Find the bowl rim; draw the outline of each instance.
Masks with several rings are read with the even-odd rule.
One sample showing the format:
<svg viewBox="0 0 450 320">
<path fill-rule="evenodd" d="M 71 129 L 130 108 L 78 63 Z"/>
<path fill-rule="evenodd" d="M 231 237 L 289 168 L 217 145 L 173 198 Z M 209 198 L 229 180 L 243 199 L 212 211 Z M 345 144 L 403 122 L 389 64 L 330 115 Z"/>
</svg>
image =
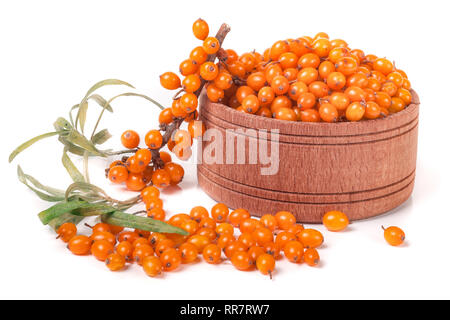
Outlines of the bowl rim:
<svg viewBox="0 0 450 320">
<path fill-rule="evenodd" d="M 278 119 L 262 117 L 257 115 L 240 112 L 224 104 L 211 102 L 204 93 L 201 105 L 201 109 L 206 108 L 206 112 L 211 114 L 217 117 L 221 120 L 241 127 L 267 129 L 269 130 L 278 129 L 281 134 L 311 136 L 323 137 L 324 136 L 331 136 L 335 137 L 374 134 L 393 130 L 397 128 L 408 124 L 417 119 L 420 102 L 418 94 L 413 89 L 409 89 L 412 95 L 412 101 L 405 109 L 401 111 L 383 118 L 353 122 L 338 122 L 334 123 L 318 122 L 287 121 Z"/>
</svg>

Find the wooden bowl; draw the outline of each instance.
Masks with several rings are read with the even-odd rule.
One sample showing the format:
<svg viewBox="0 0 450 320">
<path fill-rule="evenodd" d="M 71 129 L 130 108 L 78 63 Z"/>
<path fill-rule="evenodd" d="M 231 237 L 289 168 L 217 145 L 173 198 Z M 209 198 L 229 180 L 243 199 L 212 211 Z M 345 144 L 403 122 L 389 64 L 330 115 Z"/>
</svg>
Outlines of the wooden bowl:
<svg viewBox="0 0 450 320">
<path fill-rule="evenodd" d="M 279 171 L 274 175 L 261 175 L 261 169 L 269 165 L 258 164 L 217 164 L 198 163 L 198 182 L 202 189 L 216 201 L 225 203 L 231 208 L 244 208 L 258 216 L 283 210 L 291 211 L 301 223 L 320 223 L 325 212 L 332 210 L 339 210 L 345 212 L 351 220 L 363 219 L 384 213 L 398 206 L 408 199 L 412 192 L 414 184 L 416 163 L 418 132 L 419 98 L 413 90 L 413 102 L 402 111 L 382 119 L 357 122 L 323 123 L 288 122 L 239 112 L 225 105 L 210 102 L 206 95 L 202 96 L 200 106 L 200 117 L 207 129 L 213 128 L 219 130 L 224 136 L 227 129 L 279 129 Z M 245 137 L 246 146 L 255 139 L 254 133 L 234 133 L 233 136 Z M 212 142 L 202 141 L 203 150 Z M 235 149 L 238 141 L 234 139 Z M 226 158 L 224 147 L 223 160 Z M 247 150 L 246 159 L 250 159 Z"/>
</svg>

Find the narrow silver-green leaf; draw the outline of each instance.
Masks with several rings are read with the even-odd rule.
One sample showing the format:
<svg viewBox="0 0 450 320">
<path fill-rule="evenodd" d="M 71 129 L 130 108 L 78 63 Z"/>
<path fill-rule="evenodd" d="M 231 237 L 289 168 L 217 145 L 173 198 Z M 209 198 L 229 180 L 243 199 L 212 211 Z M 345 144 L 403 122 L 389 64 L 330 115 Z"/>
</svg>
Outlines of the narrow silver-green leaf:
<svg viewBox="0 0 450 320">
<path fill-rule="evenodd" d="M 56 131 L 68 131 L 72 129 L 73 129 L 73 127 L 65 118 L 59 117 L 54 123 L 53 125 Z"/>
<path fill-rule="evenodd" d="M 70 213 L 65 213 L 50 221 L 47 225 L 51 226 L 56 232 L 60 226 L 65 223 L 73 223 L 76 225 L 80 223 L 85 217 L 81 216 L 74 215 Z"/>
<path fill-rule="evenodd" d="M 84 101 L 80 104 L 77 117 L 80 125 L 81 132 L 84 133 L 84 129 L 86 121 L 88 106 L 88 102 L 86 101 L 88 100 Z"/>
<path fill-rule="evenodd" d="M 85 180 L 83 176 L 72 161 L 67 154 L 66 149 L 64 149 L 62 160 L 63 166 L 64 166 L 74 182 L 84 182 Z"/>
<path fill-rule="evenodd" d="M 103 129 L 94 135 L 91 140 L 94 145 L 99 145 L 104 143 L 109 139 L 112 137 L 112 136 L 107 129 Z"/>
<path fill-rule="evenodd" d="M 17 172 L 19 181 L 21 182 L 25 185 L 31 190 L 40 198 L 45 201 L 52 202 L 58 202 L 64 200 L 65 198 L 64 196 L 56 195 L 51 194 L 43 192 L 42 191 L 38 189 L 33 187 L 28 183 L 27 176 L 18 165 Z"/>
<path fill-rule="evenodd" d="M 73 144 L 82 148 L 90 153 L 90 154 L 98 156 L 104 156 L 94 145 L 91 141 L 88 140 L 85 136 L 81 135 L 78 131 L 74 130 L 71 130 L 69 134 L 65 137 L 67 141 Z"/>
<path fill-rule="evenodd" d="M 43 139 L 53 136 L 57 135 L 61 132 L 50 132 L 35 137 L 29 140 L 22 144 L 18 147 L 10 154 L 9 158 L 9 162 L 12 162 L 15 157 L 20 153 L 35 143 Z"/>
<path fill-rule="evenodd" d="M 36 188 L 44 191 L 49 193 L 49 194 L 60 197 L 64 197 L 65 196 L 65 192 L 62 190 L 54 188 L 41 184 L 38 180 L 31 176 L 27 174 L 23 174 L 26 179 L 33 184 Z"/>
<path fill-rule="evenodd" d="M 134 89 L 134 86 L 124 81 L 117 79 L 107 79 L 98 82 L 91 87 L 86 94 L 84 99 L 82 100 L 87 100 L 87 99 L 93 92 L 102 87 L 108 85 L 125 85 L 130 87 Z"/>
<path fill-rule="evenodd" d="M 168 224 L 164 222 L 145 217 L 141 217 L 119 211 L 115 211 L 110 213 L 104 214 L 101 217 L 102 221 L 109 224 L 116 225 L 124 227 L 133 228 L 142 230 L 154 232 L 169 233 L 175 233 L 183 235 L 188 235 L 189 233 L 182 229 Z"/>
<path fill-rule="evenodd" d="M 92 99 L 93 100 L 98 103 L 101 107 L 103 107 L 110 112 L 113 112 L 113 110 L 111 106 L 106 99 L 105 99 L 101 96 L 97 94 L 91 94 L 93 95 L 89 96 L 88 100 Z"/>
<path fill-rule="evenodd" d="M 71 153 L 79 156 L 83 156 L 85 151 L 83 148 L 79 147 L 68 141 L 67 141 L 65 137 L 60 136 L 58 139 L 62 144 L 66 147 L 67 151 Z"/>
</svg>

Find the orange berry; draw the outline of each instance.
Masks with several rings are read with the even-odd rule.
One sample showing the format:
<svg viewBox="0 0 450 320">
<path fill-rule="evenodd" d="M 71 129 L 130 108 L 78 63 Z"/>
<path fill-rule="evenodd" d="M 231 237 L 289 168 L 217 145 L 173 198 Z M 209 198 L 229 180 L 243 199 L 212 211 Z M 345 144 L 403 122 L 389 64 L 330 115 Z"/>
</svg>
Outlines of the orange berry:
<svg viewBox="0 0 450 320">
<path fill-rule="evenodd" d="M 125 266 L 126 262 L 124 257 L 121 255 L 117 253 L 112 253 L 106 258 L 105 262 L 106 266 L 112 271 L 117 271 L 122 270 Z"/>
<path fill-rule="evenodd" d="M 206 21 L 202 20 L 204 19 L 198 18 L 194 23 L 192 27 L 193 33 L 196 38 L 200 40 L 205 40 L 207 37 L 209 33 L 209 27 Z"/>
<path fill-rule="evenodd" d="M 297 235 L 298 240 L 307 248 L 316 248 L 320 246 L 323 242 L 324 240 L 323 236 L 318 230 L 312 229 L 304 229 L 298 234 Z"/>
<path fill-rule="evenodd" d="M 180 79 L 175 73 L 171 72 L 167 72 L 160 75 L 160 82 L 162 86 L 166 89 L 170 90 L 174 90 L 180 88 L 181 86 L 181 81 Z"/>
<path fill-rule="evenodd" d="M 206 53 L 210 55 L 213 54 L 217 53 L 217 52 L 220 48 L 220 44 L 217 38 L 213 37 L 208 37 L 204 40 L 203 44 L 203 47 Z"/>
<path fill-rule="evenodd" d="M 396 246 L 400 245 L 404 242 L 405 238 L 405 234 L 403 230 L 398 227 L 394 226 L 393 226 L 386 228 L 382 227 L 384 231 L 384 237 L 387 242 L 392 246 Z"/>
<path fill-rule="evenodd" d="M 121 136 L 121 142 L 124 147 L 129 149 L 133 149 L 137 147 L 138 147 L 140 141 L 139 134 L 136 132 L 132 130 L 127 130 L 123 132 Z"/>
<path fill-rule="evenodd" d="M 162 264 L 159 258 L 154 256 L 149 256 L 143 259 L 142 266 L 144 271 L 147 275 L 151 277 L 155 277 L 161 274 L 162 272 Z"/>
<path fill-rule="evenodd" d="M 309 248 L 307 249 L 306 249 L 303 255 L 303 258 L 304 262 L 310 266 L 316 266 L 319 264 L 320 258 L 318 251 L 314 248 Z"/>
</svg>

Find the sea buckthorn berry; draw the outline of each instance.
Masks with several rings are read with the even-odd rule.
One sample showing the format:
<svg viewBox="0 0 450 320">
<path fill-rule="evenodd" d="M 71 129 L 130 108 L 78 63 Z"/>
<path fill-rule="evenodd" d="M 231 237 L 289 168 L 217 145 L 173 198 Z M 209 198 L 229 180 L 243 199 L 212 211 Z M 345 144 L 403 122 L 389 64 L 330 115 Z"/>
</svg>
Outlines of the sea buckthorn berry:
<svg viewBox="0 0 450 320">
<path fill-rule="evenodd" d="M 149 200 L 145 203 L 146 207 L 146 210 L 149 211 L 153 209 L 158 208 L 162 209 L 163 207 L 163 203 L 162 199 L 158 198 L 150 198 L 152 199 L 147 199 Z"/>
<path fill-rule="evenodd" d="M 390 113 L 395 113 L 403 110 L 405 107 L 406 106 L 404 101 L 401 99 L 397 97 L 393 97 L 391 100 L 391 105 L 388 109 Z"/>
<path fill-rule="evenodd" d="M 131 244 L 133 244 L 134 241 L 140 237 L 139 234 L 133 231 L 124 231 L 120 233 L 119 234 L 117 240 L 120 242 L 127 241 Z"/>
<path fill-rule="evenodd" d="M 159 130 L 151 130 L 149 131 L 148 131 L 145 137 L 145 142 L 147 146 L 151 149 L 156 149 L 160 148 L 163 142 L 163 138 Z"/>
<path fill-rule="evenodd" d="M 90 251 L 92 243 L 92 241 L 89 237 L 82 235 L 79 235 L 72 237 L 68 243 L 68 248 L 73 254 L 78 255 L 87 255 Z"/>
<path fill-rule="evenodd" d="M 297 101 L 301 95 L 307 92 L 308 92 L 308 86 L 304 83 L 300 81 L 296 81 L 290 85 L 288 92 L 289 97 L 293 100 Z"/>
<path fill-rule="evenodd" d="M 239 251 L 235 252 L 234 252 L 230 259 L 230 260 L 235 268 L 241 271 L 245 271 L 250 269 L 251 267 L 252 269 L 253 264 L 252 260 L 248 252 Z"/>
<path fill-rule="evenodd" d="M 152 182 L 155 186 L 160 188 L 169 186 L 171 181 L 171 178 L 169 174 L 166 170 L 162 169 L 158 169 L 154 171 L 152 177 Z"/>
<path fill-rule="evenodd" d="M 322 81 L 313 81 L 308 87 L 310 92 L 314 94 L 317 98 L 322 98 L 328 95 L 330 90 L 326 83 L 325 83 Z"/>
<path fill-rule="evenodd" d="M 250 218 L 250 214 L 247 210 L 240 208 L 231 212 L 228 217 L 228 220 L 234 227 L 239 228 L 240 225 L 243 220 Z"/>
<path fill-rule="evenodd" d="M 273 232 L 274 231 L 278 228 L 278 222 L 274 215 L 268 214 L 264 214 L 260 219 L 260 220 L 264 226 L 265 227 L 271 231 Z"/>
<path fill-rule="evenodd" d="M 394 66 L 390 61 L 385 58 L 377 58 L 373 63 L 373 69 L 376 71 L 380 72 L 384 75 L 386 76 L 392 72 L 394 71 Z"/>
<path fill-rule="evenodd" d="M 123 241 L 119 243 L 116 248 L 116 253 L 117 253 L 124 257 L 127 262 L 132 262 L 133 260 L 133 251 L 134 249 L 132 244 L 128 241 Z"/>
<path fill-rule="evenodd" d="M 221 262 L 222 258 L 221 259 L 221 254 L 222 252 L 220 247 L 215 244 L 208 244 L 203 250 L 202 254 L 205 261 L 210 264 L 217 264 Z"/>
<path fill-rule="evenodd" d="M 148 244 L 143 244 L 136 247 L 135 248 L 133 252 L 133 256 L 134 262 L 135 260 L 137 264 L 142 265 L 144 259 L 149 256 L 153 256 L 154 255 L 154 251 L 152 247 Z"/>
<path fill-rule="evenodd" d="M 240 233 L 242 234 L 238 237 L 238 241 L 242 243 L 248 249 L 251 247 L 256 245 L 257 243 L 255 239 L 252 235 L 251 233 Z"/>
<path fill-rule="evenodd" d="M 339 59 L 347 55 L 348 53 L 348 49 L 345 47 L 336 47 L 332 49 L 331 49 L 328 56 L 328 60 L 333 63 L 336 64 Z"/>
<path fill-rule="evenodd" d="M 365 105 L 359 102 L 353 102 L 347 107 L 345 115 L 346 115 L 346 119 L 350 121 L 358 121 L 362 119 L 364 117 L 366 109 Z"/>
<path fill-rule="evenodd" d="M 160 112 L 159 117 L 158 119 L 160 124 L 169 124 L 173 122 L 174 116 L 171 108 L 166 108 Z"/>
<path fill-rule="evenodd" d="M 57 229 L 58 238 L 67 243 L 68 242 L 77 234 L 77 228 L 75 224 L 70 222 L 67 222 L 63 224 Z"/>
<path fill-rule="evenodd" d="M 276 119 L 290 121 L 296 121 L 297 119 L 297 117 L 294 111 L 290 108 L 288 108 L 282 107 L 275 111 L 274 116 Z"/>
<path fill-rule="evenodd" d="M 313 42 L 312 47 L 313 50 L 316 55 L 322 58 L 327 57 L 331 49 L 331 42 L 326 38 L 319 38 Z"/>
<path fill-rule="evenodd" d="M 345 229 L 348 225 L 349 224 L 349 220 L 345 213 L 338 211 L 329 211 L 323 216 L 322 221 L 323 225 L 330 231 L 341 231 Z"/>
<path fill-rule="evenodd" d="M 203 136 L 206 130 L 206 128 L 203 122 L 204 121 L 192 120 L 188 123 L 188 131 L 192 138 L 196 138 L 201 137 Z"/>
<path fill-rule="evenodd" d="M 190 234 L 195 234 L 199 228 L 198 223 L 194 220 L 188 219 L 190 220 L 183 221 L 180 226 L 180 228 L 181 228 Z"/>
<path fill-rule="evenodd" d="M 232 234 L 223 234 L 218 237 L 216 245 L 217 244 L 221 249 L 225 249 L 227 246 L 237 240 L 235 238 Z"/>
<path fill-rule="evenodd" d="M 304 253 L 304 246 L 298 241 L 288 241 L 284 246 L 283 248 L 284 254 L 289 261 L 293 263 L 297 263 L 301 262 L 302 257 Z"/>
<path fill-rule="evenodd" d="M 187 242 L 192 244 L 196 246 L 198 250 L 198 252 L 202 252 L 205 246 L 206 247 L 209 243 L 210 245 L 211 241 L 210 238 L 204 235 L 194 234 L 188 238 Z"/>
<path fill-rule="evenodd" d="M 291 52 L 286 52 L 282 54 L 281 54 L 278 59 L 282 68 L 284 69 L 293 68 L 297 67 L 297 63 L 299 58 L 295 53 Z"/>
<path fill-rule="evenodd" d="M 160 207 L 156 207 L 147 211 L 147 216 L 155 220 L 164 221 L 166 216 L 165 213 L 165 211 Z"/>
<path fill-rule="evenodd" d="M 234 229 L 233 225 L 229 223 L 223 222 L 216 226 L 215 231 L 217 234 L 221 235 L 227 233 L 233 235 L 234 233 Z"/>
<path fill-rule="evenodd" d="M 349 76 L 356 72 L 358 68 L 358 63 L 355 58 L 345 56 L 341 58 L 336 62 L 336 71 L 341 73 L 345 76 Z"/>
<path fill-rule="evenodd" d="M 202 227 L 197 230 L 196 235 L 204 236 L 208 238 L 211 242 L 216 240 L 218 236 L 218 235 L 214 229 L 207 227 Z"/>
<path fill-rule="evenodd" d="M 223 249 L 226 257 L 229 259 L 237 252 L 246 252 L 247 250 L 247 249 L 246 245 L 239 241 L 235 240 L 233 241 L 232 241 Z"/>
<path fill-rule="evenodd" d="M 100 240 L 94 242 L 91 247 L 91 253 L 100 261 L 105 261 L 108 256 L 114 251 L 114 246 L 109 241 L 105 240 Z"/>
<path fill-rule="evenodd" d="M 271 255 L 276 259 L 282 258 L 280 253 L 282 248 L 281 247 L 280 243 L 272 242 L 267 242 L 263 247 L 264 252 Z"/>
<path fill-rule="evenodd" d="M 318 265 L 320 261 L 320 257 L 318 251 L 314 248 L 309 248 L 305 250 L 303 255 L 303 259 L 306 264 L 313 267 Z"/>
<path fill-rule="evenodd" d="M 384 237 L 387 242 L 392 246 L 396 246 L 400 245 L 404 242 L 405 238 L 405 234 L 403 230 L 398 227 L 394 226 L 389 227 L 385 229 L 382 225 L 382 229 L 384 230 Z"/>
<path fill-rule="evenodd" d="M 280 65 L 278 64 L 271 64 L 266 67 L 265 72 L 266 81 L 270 84 L 272 81 L 274 77 L 278 76 L 283 74 L 283 71 Z"/>
<path fill-rule="evenodd" d="M 147 165 L 141 161 L 138 161 L 138 160 L 135 155 L 133 155 L 128 158 L 125 164 L 127 170 L 131 173 L 141 173 L 146 169 Z M 121 170 L 119 169 L 117 168 L 117 170 Z"/>
<path fill-rule="evenodd" d="M 387 93 L 380 91 L 379 92 L 375 92 L 375 102 L 382 108 L 388 108 L 391 106 L 392 102 L 391 98 Z"/>
<path fill-rule="evenodd" d="M 207 61 L 208 55 L 202 46 L 198 46 L 191 51 L 190 55 L 190 59 L 198 65 L 200 66 L 202 64 Z"/>
<path fill-rule="evenodd" d="M 271 87 L 265 86 L 260 89 L 258 93 L 258 98 L 261 103 L 262 106 L 267 106 L 271 104 L 275 97 L 275 93 L 273 89 Z"/>
<path fill-rule="evenodd" d="M 297 75 L 297 80 L 302 82 L 308 85 L 313 82 L 317 80 L 319 76 L 317 69 L 311 67 L 307 67 L 300 70 Z"/>
<path fill-rule="evenodd" d="M 211 210 L 211 216 L 217 223 L 221 222 L 225 222 L 227 220 L 229 213 L 229 209 L 226 205 L 222 203 L 217 203 L 219 204 L 214 205 Z"/>
<path fill-rule="evenodd" d="M 122 270 L 125 266 L 126 262 L 124 257 L 117 253 L 112 253 L 106 258 L 105 262 L 106 266 L 112 271 L 118 271 Z"/>
<path fill-rule="evenodd" d="M 365 100 L 366 96 L 366 94 L 364 90 L 358 87 L 353 86 L 347 88 L 344 93 L 348 96 L 351 102 L 359 102 Z"/>
<path fill-rule="evenodd" d="M 269 275 L 271 279 L 275 269 L 275 259 L 272 255 L 268 254 L 260 254 L 256 260 L 256 268 L 264 275 Z"/>
<path fill-rule="evenodd" d="M 252 114 L 257 112 L 260 106 L 260 103 L 258 99 L 255 95 L 248 95 L 242 102 L 242 106 L 246 112 L 251 113 L 253 113 Z"/>
<path fill-rule="evenodd" d="M 288 92 L 289 88 L 289 82 L 284 76 L 280 75 L 274 77 L 271 82 L 271 86 L 274 91 L 276 95 L 282 95 Z"/>
<path fill-rule="evenodd" d="M 216 64 L 212 62 L 204 62 L 200 67 L 200 75 L 203 79 L 207 81 L 211 81 L 214 80 L 217 76 L 219 72 L 219 70 Z"/>
<path fill-rule="evenodd" d="M 174 90 L 180 88 L 181 86 L 181 81 L 179 77 L 175 73 L 171 72 L 167 72 L 161 75 L 160 76 L 160 82 L 162 86 L 166 89 L 170 90 Z"/>
<path fill-rule="evenodd" d="M 183 79 L 182 86 L 186 93 L 193 93 L 197 91 L 200 87 L 202 83 L 201 79 L 200 79 L 199 75 L 195 74 L 192 74 L 187 76 Z"/>
<path fill-rule="evenodd" d="M 190 113 L 195 111 L 198 105 L 198 100 L 196 95 L 192 93 L 185 93 L 180 99 L 180 103 L 182 108 L 186 113 Z"/>
<path fill-rule="evenodd" d="M 327 80 L 327 84 L 331 90 L 339 90 L 343 88 L 345 86 L 346 82 L 346 77 L 340 72 L 331 72 L 326 79 Z"/>
<path fill-rule="evenodd" d="M 141 165 L 145 166 L 149 165 L 152 159 L 152 155 L 150 150 L 145 148 L 141 148 L 143 149 L 139 149 L 135 154 L 135 157 L 141 167 Z"/>
<path fill-rule="evenodd" d="M 207 209 L 201 206 L 197 206 L 193 208 L 192 208 L 189 215 L 190 215 L 191 218 L 199 223 L 203 220 L 202 219 L 210 217 L 208 212 Z"/>
<path fill-rule="evenodd" d="M 153 198 L 157 198 L 160 196 L 160 192 L 159 189 L 153 186 L 148 186 L 141 191 L 141 196 L 143 200 L 144 203 Z"/>
<path fill-rule="evenodd" d="M 227 72 L 219 72 L 217 76 L 214 80 L 214 85 L 218 88 L 224 90 L 231 88 L 233 81 L 232 76 Z"/>
<path fill-rule="evenodd" d="M 247 96 L 256 94 L 255 93 L 253 89 L 252 89 L 248 86 L 242 86 L 237 89 L 236 94 L 237 99 L 241 105 L 243 101 Z"/>
<path fill-rule="evenodd" d="M 245 77 L 246 73 L 246 70 L 244 64 L 239 61 L 235 61 L 235 62 L 228 64 L 228 69 L 231 74 L 236 77 L 241 78 L 241 79 Z"/>
<path fill-rule="evenodd" d="M 142 265 L 144 271 L 147 275 L 151 277 L 155 277 L 161 274 L 162 272 L 162 264 L 159 258 L 154 256 L 148 256 L 143 260 Z"/>
<path fill-rule="evenodd" d="M 294 234 L 295 235 L 296 235 L 302 231 L 303 229 L 304 231 L 304 226 L 301 224 L 294 224 L 285 231 L 290 232 Z"/>
<path fill-rule="evenodd" d="M 191 220 L 191 217 L 187 214 L 183 213 L 179 213 L 171 217 L 168 222 L 170 224 L 177 227 L 180 227 L 183 222 Z"/>
<path fill-rule="evenodd" d="M 273 44 L 271 48 L 269 53 L 270 57 L 271 60 L 275 61 L 279 59 L 280 55 L 284 53 L 289 51 L 289 44 L 287 41 L 283 40 L 282 41 L 278 41 Z"/>
<path fill-rule="evenodd" d="M 285 244 L 290 241 L 294 241 L 297 240 L 296 235 L 290 232 L 286 231 L 283 231 L 278 233 L 275 239 L 275 244 L 277 244 L 280 249 L 283 249 Z"/>
<path fill-rule="evenodd" d="M 297 57 L 300 57 L 307 53 L 311 52 L 311 47 L 310 49 L 309 45 L 305 39 L 301 38 L 297 38 L 299 39 L 294 39 L 290 41 L 288 40 L 290 51 L 294 53 Z"/>
<path fill-rule="evenodd" d="M 355 86 L 363 89 L 367 87 L 369 83 L 369 81 L 366 75 L 360 72 L 358 72 L 348 77 L 347 82 L 347 86 L 352 87 L 350 86 Z"/>
<path fill-rule="evenodd" d="M 243 54 L 239 57 L 239 61 L 243 64 L 246 71 L 248 72 L 252 71 L 255 67 L 257 63 L 255 55 L 252 53 L 248 52 Z"/>
<path fill-rule="evenodd" d="M 166 235 L 157 232 L 153 232 L 148 239 L 148 241 L 151 246 L 155 248 L 156 246 L 161 240 L 166 239 L 167 239 Z"/>
<path fill-rule="evenodd" d="M 186 59 L 181 62 L 179 68 L 180 73 L 184 76 L 187 76 L 193 74 L 197 72 L 199 66 L 198 65 L 196 62 L 190 59 Z"/>
<path fill-rule="evenodd" d="M 409 90 L 411 89 L 411 82 L 407 79 L 405 77 L 403 83 L 402 88 Z"/>
<path fill-rule="evenodd" d="M 399 88 L 397 92 L 396 97 L 402 99 L 405 104 L 406 105 L 407 105 L 411 104 L 412 100 L 412 96 L 409 90 L 403 88 Z"/>
<path fill-rule="evenodd" d="M 304 110 L 313 108 L 316 104 L 316 97 L 313 93 L 309 92 L 305 92 L 301 94 L 300 95 L 297 101 L 298 108 L 299 107 L 302 111 Z"/>
<path fill-rule="evenodd" d="M 213 54 L 217 53 L 217 52 L 220 48 L 220 44 L 217 38 L 213 37 L 208 37 L 204 40 L 203 44 L 203 47 L 206 53 L 210 55 Z"/>
<path fill-rule="evenodd" d="M 176 269 L 180 266 L 181 262 L 182 261 L 180 252 L 178 251 L 174 248 L 170 248 L 166 250 L 160 255 L 160 260 L 164 271 L 172 271 Z"/>
<path fill-rule="evenodd" d="M 163 239 L 159 240 L 155 247 L 155 249 L 154 251 L 157 256 L 159 256 L 166 250 L 170 248 L 174 248 L 175 247 L 175 243 L 173 240 L 169 239 L 165 238 L 167 239 Z"/>
<path fill-rule="evenodd" d="M 277 112 L 280 108 L 286 108 L 288 109 L 292 107 L 292 100 L 288 97 L 284 95 L 280 96 L 277 96 L 272 102 L 270 106 L 270 108 L 273 113 Z"/>
<path fill-rule="evenodd" d="M 333 92 L 329 98 L 329 102 L 334 106 L 335 106 L 338 111 L 342 111 L 346 110 L 350 103 L 350 98 L 349 100 L 348 96 L 341 92 Z"/>
<path fill-rule="evenodd" d="M 256 115 L 263 116 L 263 117 L 272 118 L 272 114 L 271 110 L 267 107 L 260 107 L 256 113 Z"/>
<path fill-rule="evenodd" d="M 115 245 L 116 241 L 116 236 L 110 232 L 108 231 L 98 231 L 91 234 L 90 239 L 93 241 L 107 240 L 109 242 L 113 245 Z"/>
<path fill-rule="evenodd" d="M 121 136 L 121 142 L 124 147 L 129 149 L 133 149 L 137 147 L 138 147 L 140 141 L 139 134 L 136 132 L 132 130 L 127 130 L 123 132 Z"/>
<path fill-rule="evenodd" d="M 302 243 L 305 248 L 316 248 L 320 246 L 323 242 L 324 241 L 323 236 L 318 230 L 312 229 L 304 229 L 304 230 L 300 232 L 297 236 L 298 240 Z"/>
<path fill-rule="evenodd" d="M 248 218 L 241 221 L 240 226 L 239 228 L 242 233 L 247 232 L 251 233 L 252 232 L 257 228 L 260 227 L 264 227 L 264 225 L 258 220 L 252 218 Z"/>
<path fill-rule="evenodd" d="M 193 33 L 196 38 L 200 40 L 204 40 L 208 37 L 209 33 L 209 27 L 206 21 L 200 18 L 194 22 L 194 23 L 192 27 Z"/>
<path fill-rule="evenodd" d="M 248 250 L 248 252 L 250 256 L 253 263 L 255 263 L 257 259 L 260 255 L 265 254 L 264 248 L 256 245 L 253 246 L 251 246 Z"/>
<path fill-rule="evenodd" d="M 212 83 L 210 83 L 207 85 L 206 92 L 208 97 L 211 102 L 219 102 L 223 100 L 225 96 L 225 91 L 217 87 Z"/>
<path fill-rule="evenodd" d="M 374 119 L 378 118 L 381 114 L 381 109 L 377 103 L 372 101 L 370 101 L 366 103 L 366 106 L 364 116 L 367 119 Z"/>
<path fill-rule="evenodd" d="M 320 63 L 320 58 L 317 54 L 313 53 L 307 53 L 299 58 L 298 63 L 298 67 L 301 69 L 308 68 L 312 68 L 316 69 L 319 67 Z"/>
<path fill-rule="evenodd" d="M 178 98 L 173 101 L 171 109 L 172 111 L 173 116 L 177 118 L 183 118 L 187 117 L 188 114 L 186 113 L 182 107 L 180 102 L 182 98 Z M 169 149 L 170 151 L 170 148 Z"/>
<path fill-rule="evenodd" d="M 309 109 L 305 110 L 302 110 L 301 113 L 301 121 L 306 122 L 319 122 L 320 120 L 320 116 L 317 110 L 313 109 Z"/>
<path fill-rule="evenodd" d="M 184 243 L 180 245 L 179 250 L 179 251 L 181 255 L 181 261 L 184 265 L 185 264 L 191 263 L 197 260 L 198 254 L 198 250 L 196 246 L 190 243 Z"/>
<path fill-rule="evenodd" d="M 256 241 L 257 245 L 262 246 L 267 243 L 273 241 L 273 237 L 272 230 L 271 232 L 268 228 L 262 227 L 258 227 L 260 228 L 256 228 L 251 234 L 253 238 Z"/>
<path fill-rule="evenodd" d="M 392 82 L 388 81 L 384 83 L 383 83 L 381 87 L 381 91 L 385 92 L 390 96 L 392 97 L 395 96 L 398 90 L 397 86 Z"/>
<path fill-rule="evenodd" d="M 246 81 L 248 86 L 253 89 L 253 90 L 258 91 L 265 86 L 266 82 L 266 80 L 265 76 L 263 72 L 254 72 L 249 75 Z"/>
<path fill-rule="evenodd" d="M 184 176 L 184 170 L 182 166 L 178 164 L 173 162 L 165 163 L 164 170 L 168 172 L 170 177 L 171 182 L 169 182 L 173 185 L 175 185 L 181 182 Z"/>
<path fill-rule="evenodd" d="M 296 219 L 294 215 L 290 212 L 286 211 L 280 211 L 275 214 L 275 217 L 277 221 L 278 227 L 283 230 L 285 230 L 289 228 L 291 226 L 296 223 Z"/>
</svg>

